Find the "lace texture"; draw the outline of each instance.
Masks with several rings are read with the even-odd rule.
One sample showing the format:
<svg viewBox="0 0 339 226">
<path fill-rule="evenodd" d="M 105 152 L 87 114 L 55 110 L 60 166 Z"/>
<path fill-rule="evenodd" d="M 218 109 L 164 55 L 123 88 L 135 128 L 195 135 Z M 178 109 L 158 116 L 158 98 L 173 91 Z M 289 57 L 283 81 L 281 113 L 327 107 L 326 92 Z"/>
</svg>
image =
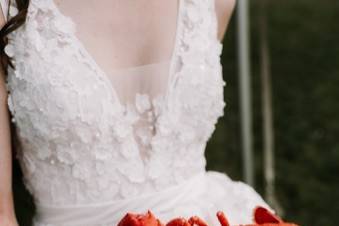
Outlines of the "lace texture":
<svg viewBox="0 0 339 226">
<path fill-rule="evenodd" d="M 78 205 L 117 200 L 157 191 L 182 182 L 196 174 L 205 171 L 206 161 L 204 155 L 205 146 L 213 132 L 218 119 L 222 115 L 225 104 L 223 100 L 223 90 L 225 83 L 222 78 L 220 59 L 222 47 L 217 38 L 217 24 L 213 0 L 181 0 L 175 51 L 171 68 L 168 90 L 164 96 L 149 101 L 139 95 L 138 109 L 142 109 L 151 103 L 153 107 L 155 133 L 149 141 L 148 158 L 141 158 L 136 140 L 133 134 L 133 125 L 140 119 L 140 114 L 125 107 L 120 103 L 112 86 L 103 72 L 85 50 L 75 35 L 75 25 L 71 20 L 60 13 L 52 0 L 31 0 L 25 25 L 10 34 L 8 44 L 5 49 L 6 53 L 14 59 L 15 70 L 10 68 L 7 84 L 8 92 L 8 105 L 15 122 L 21 149 L 17 156 L 23 169 L 25 185 L 34 197 L 36 202 L 46 205 Z"/>
<path fill-rule="evenodd" d="M 174 206 L 158 216 L 164 221 L 179 216 L 200 215 L 211 225 L 218 225 L 215 213 L 219 210 L 225 211 L 232 226 L 251 222 L 253 208 L 258 205 L 269 207 L 253 188 L 241 182 L 234 182 L 225 174 L 213 171 L 206 172 L 205 146 L 215 129 L 215 125 L 224 112 L 223 88 L 226 84 L 223 79 L 220 58 L 222 46 L 217 37 L 217 19 L 213 0 L 180 0 L 175 47 L 170 64 L 167 88 L 165 93 L 154 98 L 144 94 L 136 94 L 134 106 L 121 103 L 111 81 L 86 50 L 76 36 L 76 27 L 72 20 L 60 13 L 52 0 L 30 0 L 26 23 L 9 35 L 9 42 L 4 51 L 14 60 L 15 69 L 9 68 L 9 75 L 5 85 L 8 91 L 8 105 L 16 130 L 19 148 L 17 157 L 22 168 L 24 183 L 39 206 L 70 210 L 79 207 L 101 206 L 131 199 L 147 194 L 151 196 L 170 187 L 181 186 L 195 176 L 203 174 L 205 179 L 188 194 L 201 194 L 197 197 L 186 197 L 191 200 Z M 94 226 L 86 222 L 86 217 L 83 213 L 77 220 L 78 224 L 42 222 L 39 217 L 34 218 L 34 226 Z M 135 130 L 136 126 L 146 118 L 152 127 L 151 131 Z M 102 223 L 98 222 L 95 226 L 114 226 L 118 222 Z M 9 16 L 14 16 L 17 12 L 13 0 Z M 93 215 L 102 214 L 94 210 Z M 145 144 L 141 149 L 140 143 Z M 112 221 L 110 217 L 106 221 Z"/>
</svg>

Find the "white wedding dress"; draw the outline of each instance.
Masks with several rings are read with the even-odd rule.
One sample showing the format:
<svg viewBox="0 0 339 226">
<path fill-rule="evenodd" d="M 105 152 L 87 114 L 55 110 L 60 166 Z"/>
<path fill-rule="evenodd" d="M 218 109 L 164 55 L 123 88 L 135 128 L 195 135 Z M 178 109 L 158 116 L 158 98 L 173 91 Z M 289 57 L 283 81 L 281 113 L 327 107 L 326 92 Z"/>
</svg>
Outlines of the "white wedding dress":
<svg viewBox="0 0 339 226">
<path fill-rule="evenodd" d="M 252 222 L 252 210 L 257 205 L 269 207 L 253 188 L 241 182 L 233 181 L 224 173 L 206 170 L 205 147 L 215 128 L 218 118 L 223 115 L 225 104 L 223 97 L 224 83 L 220 61 L 222 46 L 217 37 L 217 19 L 213 0 L 180 0 L 174 50 L 170 59 L 152 64 L 114 70 L 108 76 L 76 36 L 74 22 L 62 13 L 52 0 L 31 0 L 25 25 L 11 33 L 5 51 L 14 61 L 15 69 L 10 68 L 6 85 L 8 92 L 8 106 L 16 127 L 18 150 L 17 156 L 23 172 L 25 185 L 33 196 L 37 209 L 33 226 L 114 226 L 127 212 L 144 213 L 149 209 L 164 222 L 175 217 L 197 215 L 212 225 L 218 225 L 216 214 L 218 210 L 224 211 L 232 225 Z M 9 16 L 14 16 L 17 12 L 13 0 L 9 9 Z M 6 13 L 6 1 L 2 0 L 2 8 Z"/>
</svg>

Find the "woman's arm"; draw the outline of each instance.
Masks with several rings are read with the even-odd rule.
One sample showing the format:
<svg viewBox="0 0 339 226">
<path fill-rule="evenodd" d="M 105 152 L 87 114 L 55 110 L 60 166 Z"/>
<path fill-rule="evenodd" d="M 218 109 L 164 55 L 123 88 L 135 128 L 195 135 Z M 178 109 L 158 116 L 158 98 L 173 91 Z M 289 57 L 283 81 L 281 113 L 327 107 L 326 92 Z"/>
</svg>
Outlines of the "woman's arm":
<svg viewBox="0 0 339 226">
<path fill-rule="evenodd" d="M 216 5 L 215 5 L 218 18 L 218 39 L 222 41 L 225 35 L 226 30 L 228 26 L 230 19 L 234 10 L 235 4 L 236 4 L 236 0 L 216 0 Z"/>
<path fill-rule="evenodd" d="M 3 68 L 0 63 L 0 226 L 18 226 L 16 219 L 13 200 L 12 183 L 12 162 L 10 128 L 10 117 L 8 109 L 7 100 L 7 90 L 5 86 L 5 78 Z M 4 16 L 0 9 L 0 28 L 4 25 L 5 21 Z"/>
</svg>

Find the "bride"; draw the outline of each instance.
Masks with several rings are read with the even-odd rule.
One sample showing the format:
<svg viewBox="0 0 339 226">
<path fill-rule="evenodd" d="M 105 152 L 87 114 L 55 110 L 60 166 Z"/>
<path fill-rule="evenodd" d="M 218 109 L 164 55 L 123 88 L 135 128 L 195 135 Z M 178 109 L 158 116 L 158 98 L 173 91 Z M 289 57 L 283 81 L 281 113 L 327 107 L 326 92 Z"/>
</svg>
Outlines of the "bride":
<svg viewBox="0 0 339 226">
<path fill-rule="evenodd" d="M 1 22 L 1 33 L 2 72 L 0 83 L 0 226 L 17 226 L 13 205 L 11 181 L 11 155 L 15 156 L 21 165 L 25 185 L 34 198 L 37 212 L 33 220 L 35 226 L 113 226 L 128 212 L 143 213 L 149 209 L 164 222 L 174 217 L 198 215 L 212 225 L 217 225 L 216 211 L 223 210 L 233 225 L 251 222 L 253 209 L 257 204 L 269 208 L 263 199 L 249 185 L 231 180 L 226 174 L 214 171 L 206 171 L 205 147 L 215 128 L 218 118 L 223 115 L 224 109 L 222 68 L 220 63 L 221 43 L 234 6 L 234 0 L 179 0 L 175 1 L 155 0 L 122 1 L 102 0 L 1 0 L 2 11 Z"/>
</svg>

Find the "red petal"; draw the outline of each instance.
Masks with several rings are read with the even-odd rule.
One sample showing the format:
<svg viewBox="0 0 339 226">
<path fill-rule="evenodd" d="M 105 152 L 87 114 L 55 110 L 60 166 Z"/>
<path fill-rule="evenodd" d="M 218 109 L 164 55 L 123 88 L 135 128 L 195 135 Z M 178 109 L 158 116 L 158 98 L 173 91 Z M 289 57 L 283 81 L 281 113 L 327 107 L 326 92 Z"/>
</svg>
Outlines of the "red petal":
<svg viewBox="0 0 339 226">
<path fill-rule="evenodd" d="M 218 219 L 221 225 L 224 226 L 230 226 L 228 221 L 225 215 L 222 211 L 218 211 L 217 214 Z"/>
<path fill-rule="evenodd" d="M 283 221 L 277 216 L 267 210 L 266 208 L 258 206 L 258 207 L 255 208 L 254 213 L 254 220 L 256 224 L 274 223 L 283 223 Z"/>
</svg>

